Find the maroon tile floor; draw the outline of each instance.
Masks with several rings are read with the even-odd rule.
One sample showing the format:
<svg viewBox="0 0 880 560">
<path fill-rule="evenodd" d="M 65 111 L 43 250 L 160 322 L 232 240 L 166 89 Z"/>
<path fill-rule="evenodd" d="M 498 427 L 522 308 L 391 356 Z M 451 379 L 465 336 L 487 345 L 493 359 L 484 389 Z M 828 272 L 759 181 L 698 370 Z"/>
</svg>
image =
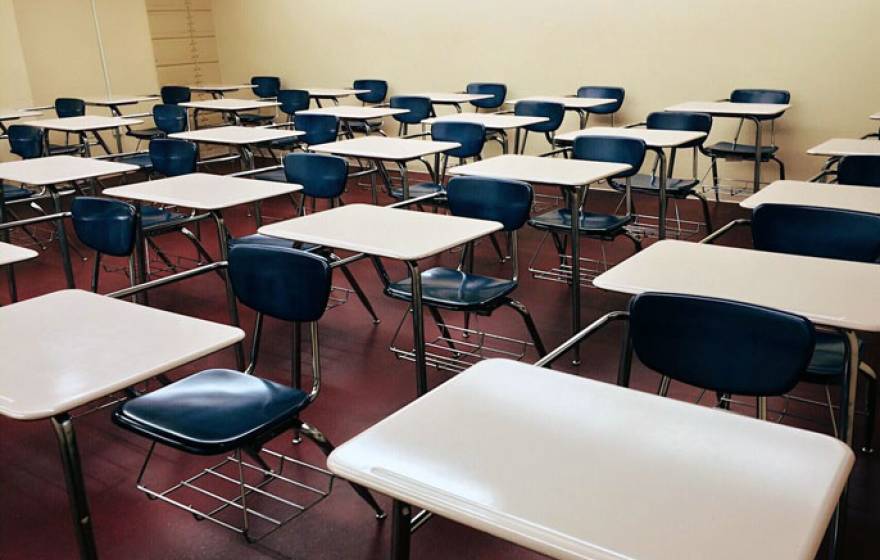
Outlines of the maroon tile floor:
<svg viewBox="0 0 880 560">
<path fill-rule="evenodd" d="M 104 559 L 178 558 L 371 559 L 387 558 L 390 523 L 379 523 L 346 484 L 337 484 L 330 498 L 254 546 L 245 544 L 239 536 L 168 506 L 147 500 L 133 485 L 147 446 L 145 441 L 120 430 L 110 422 L 108 409 L 75 420 L 99 551 Z M 383 323 L 374 327 L 356 300 L 328 312 L 320 325 L 325 384 L 320 397 L 304 416 L 339 444 L 412 400 L 415 388 L 412 364 L 396 360 L 387 348 L 405 306 L 383 297 L 377 277 L 367 261 L 352 267 L 379 311 Z M 21 423 L 0 417 L 0 559 L 72 559 L 76 552 L 56 442 L 48 422 Z M 416 533 L 413 559 L 526 559 L 540 556 L 444 519 L 435 519 Z M 846 559 L 880 558 L 880 459 L 860 453 L 852 479 Z M 567 286 L 533 279 L 524 271 L 540 237 L 527 227 L 521 235 L 522 281 L 517 297 L 531 308 L 547 347 L 556 346 L 570 334 Z M 151 304 L 160 308 L 220 321 L 226 321 L 222 284 L 216 277 L 207 276 L 153 292 Z M 590 378 L 613 381 L 617 360 L 619 327 L 613 326 L 583 346 L 583 366 L 573 369 L 565 359 L 556 366 Z M 23 299 L 63 288 L 63 277 L 54 245 L 37 260 L 18 266 L 19 291 Z M 258 374 L 283 382 L 289 381 L 288 325 L 268 321 Z M 582 307 L 584 323 L 626 305 L 627 297 L 585 288 Z M 169 480 L 205 463 L 168 450 L 159 451 L 154 473 Z M 480 319 L 486 329 L 523 338 L 525 330 L 512 311 L 501 309 L 492 319 Z M 225 350 L 174 372 L 177 377 L 208 367 L 235 367 L 231 350 Z M 321 464 L 323 458 L 308 441 L 293 450 L 285 438 L 277 438 L 271 446 Z M 785 421 L 824 431 L 830 430 L 825 410 L 797 407 L 809 419 Z M 228 215 L 234 234 L 252 233 L 253 221 L 240 208 Z M 479 247 L 478 263 L 487 271 L 502 272 L 486 242 Z M 192 255 L 191 248 L 172 234 L 159 241 L 171 254 Z M 658 377 L 637 367 L 633 383 L 640 390 L 655 390 Z M 731 204 L 713 208 L 715 223 L 722 224 L 743 213 Z M 291 206 L 281 199 L 265 204 L 266 216 L 290 217 Z M 105 272 L 102 293 L 127 284 L 123 274 Z M 87 287 L 91 264 L 79 260 L 75 263 L 78 286 Z M 608 254 L 613 259 L 628 255 L 631 245 L 621 239 Z M 365 190 L 352 184 L 347 201 L 368 201 Z M 597 192 L 589 204 L 615 205 L 616 197 Z M 696 392 L 681 386 L 673 386 L 673 397 L 694 399 Z M 880 365 L 877 341 L 869 339 L 868 360 Z M 523 440 L 521 453 L 536 453 L 542 442 Z M 685 216 L 695 216 L 699 207 L 692 201 L 680 205 Z M 211 225 L 204 225 L 204 236 L 211 251 L 216 251 Z M 442 383 L 448 375 L 431 371 L 431 385 Z M 243 311 L 243 326 L 250 333 L 252 314 Z M 453 418 L 436 429 L 457 429 Z M 404 275 L 402 267 L 388 263 L 395 275 Z M 745 235 L 732 236 L 730 243 L 745 243 Z M 446 254 L 436 261 L 453 262 L 456 255 Z M 584 242 L 585 251 L 595 252 L 594 242 Z M 46 340 L 46 351 L 62 341 Z M 651 211 L 651 204 L 643 201 L 641 211 Z M 8 301 L 3 283 L 0 301 Z M 728 504 L 732 515 L 737 504 Z"/>
</svg>

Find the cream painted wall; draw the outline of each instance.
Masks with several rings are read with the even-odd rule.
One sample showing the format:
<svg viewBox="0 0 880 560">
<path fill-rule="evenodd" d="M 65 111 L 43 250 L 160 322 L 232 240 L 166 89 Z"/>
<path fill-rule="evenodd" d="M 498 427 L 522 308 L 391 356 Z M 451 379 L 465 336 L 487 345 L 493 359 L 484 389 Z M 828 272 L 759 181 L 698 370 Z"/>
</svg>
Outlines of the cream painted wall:
<svg viewBox="0 0 880 560">
<path fill-rule="evenodd" d="M 0 109 L 15 108 L 24 108 L 32 105 L 32 97 L 29 79 L 19 35 L 16 17 L 12 0 L 0 0 L 0 85 Z M 3 141 L 0 145 L 0 162 L 9 158 L 8 145 Z"/>
<path fill-rule="evenodd" d="M 866 116 L 880 110 L 880 73 L 874 71 L 876 53 L 880 51 L 876 22 L 880 20 L 880 3 L 875 0 L 743 0 L 733 3 L 721 0 L 684 1 L 630 0 L 405 0 L 296 0 L 214 0 L 214 15 L 222 76 L 230 83 L 265 73 L 281 75 L 286 86 L 343 86 L 360 77 L 387 78 L 394 93 L 462 89 L 467 82 L 497 80 L 508 84 L 510 96 L 573 93 L 580 84 L 621 85 L 628 91 L 621 122 L 641 121 L 647 113 L 686 100 L 711 100 L 726 97 L 734 87 L 786 88 L 792 91 L 793 107 L 777 127 L 777 137 L 791 177 L 806 178 L 818 170 L 821 161 L 804 155 L 805 149 L 831 136 L 859 136 L 873 128 Z M 732 164 L 721 172 L 749 177 L 748 164 Z M 732 124 L 718 121 L 715 134 L 732 134 Z M 545 149 L 544 141 L 530 141 L 531 150 Z M 565 125 L 566 130 L 577 126 L 571 117 Z"/>
</svg>

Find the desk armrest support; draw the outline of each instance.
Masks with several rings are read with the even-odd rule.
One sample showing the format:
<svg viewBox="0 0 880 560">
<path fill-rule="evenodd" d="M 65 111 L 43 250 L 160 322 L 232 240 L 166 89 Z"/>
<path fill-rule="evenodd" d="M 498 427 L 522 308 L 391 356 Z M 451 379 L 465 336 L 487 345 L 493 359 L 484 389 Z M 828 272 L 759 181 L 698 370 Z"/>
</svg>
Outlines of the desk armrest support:
<svg viewBox="0 0 880 560">
<path fill-rule="evenodd" d="M 127 288 L 106 294 L 107 297 L 118 298 L 124 298 L 159 287 L 221 269 L 228 266 L 227 261 L 216 261 L 211 263 L 175 274 L 153 280 Z"/>
<path fill-rule="evenodd" d="M 596 332 L 610 323 L 619 320 L 628 320 L 630 314 L 626 311 L 613 311 L 603 316 L 573 336 L 556 348 L 552 350 L 544 357 L 533 364 L 538 367 L 550 367 L 557 359 Z"/>
<path fill-rule="evenodd" d="M 750 226 L 751 222 L 750 219 L 744 218 L 735 219 L 698 242 L 702 244 L 712 244 L 721 237 L 737 227 L 742 226 Z"/>
</svg>

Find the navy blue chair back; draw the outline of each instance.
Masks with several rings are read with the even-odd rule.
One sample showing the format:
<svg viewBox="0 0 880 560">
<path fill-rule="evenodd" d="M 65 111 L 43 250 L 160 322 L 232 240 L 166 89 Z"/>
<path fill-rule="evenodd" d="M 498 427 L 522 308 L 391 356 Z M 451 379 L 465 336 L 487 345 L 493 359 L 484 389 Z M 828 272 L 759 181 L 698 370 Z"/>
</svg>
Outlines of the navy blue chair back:
<svg viewBox="0 0 880 560">
<path fill-rule="evenodd" d="M 166 134 L 170 134 L 182 132 L 186 130 L 188 126 L 188 119 L 186 109 L 177 105 L 171 104 L 158 104 L 153 107 L 152 113 L 156 127 Z"/>
<path fill-rule="evenodd" d="M 608 136 L 581 136 L 576 138 L 573 147 L 573 155 L 575 159 L 627 164 L 631 166 L 630 170 L 626 171 L 614 176 L 614 178 L 625 178 L 636 174 L 643 163 L 646 151 L 646 144 L 642 139 Z"/>
<path fill-rule="evenodd" d="M 597 114 L 609 114 L 617 112 L 621 107 L 624 101 L 625 95 L 625 89 L 621 87 L 611 86 L 581 86 L 577 92 L 577 96 L 583 98 L 612 99 L 616 101 L 605 104 L 592 107 L 586 111 Z"/>
<path fill-rule="evenodd" d="M 409 124 L 417 124 L 431 116 L 432 112 L 432 106 L 431 101 L 428 97 L 410 96 L 392 96 L 390 99 L 390 107 L 397 109 L 406 109 L 410 111 L 407 113 L 393 115 L 393 118 L 399 122 Z"/>
<path fill-rule="evenodd" d="M 255 76 L 251 78 L 251 84 L 255 86 L 253 90 L 254 95 L 261 98 L 273 98 L 277 96 L 281 88 L 281 81 L 279 77 L 273 76 Z"/>
<path fill-rule="evenodd" d="M 82 99 L 74 98 L 59 98 L 55 100 L 54 107 L 58 118 L 66 118 L 79 116 L 83 116 L 85 113 L 85 103 Z"/>
<path fill-rule="evenodd" d="M 287 115 L 294 115 L 297 111 L 308 110 L 310 103 L 310 96 L 308 90 L 288 89 L 278 91 L 277 100 L 280 104 L 279 109 Z"/>
<path fill-rule="evenodd" d="M 332 199 L 341 196 L 345 188 L 348 170 L 348 165 L 344 158 L 328 154 L 306 153 L 291 153 L 284 157 L 283 162 L 285 175 L 288 182 L 303 185 L 303 194 L 310 197 L 326 199 Z"/>
<path fill-rule="evenodd" d="M 470 94 L 477 94 L 490 95 L 493 97 L 480 100 L 472 101 L 471 104 L 478 108 L 493 109 L 500 107 L 504 102 L 507 92 L 507 88 L 505 84 L 497 83 L 469 83 L 466 88 L 466 92 Z"/>
<path fill-rule="evenodd" d="M 241 244 L 231 247 L 228 257 L 228 271 L 234 293 L 242 303 L 258 312 L 284 321 L 309 322 L 319 320 L 326 308 L 331 288 L 331 269 L 325 259 L 314 254 L 287 247 Z"/>
<path fill-rule="evenodd" d="M 174 105 L 181 103 L 190 102 L 192 96 L 190 88 L 185 86 L 163 86 L 160 91 L 161 100 L 163 104 Z"/>
<path fill-rule="evenodd" d="M 646 120 L 647 129 L 664 130 L 693 131 L 704 132 L 707 136 L 679 147 L 686 147 L 699 146 L 703 144 L 711 130 L 712 124 L 712 119 L 711 115 L 704 113 L 662 111 L 650 113 Z"/>
<path fill-rule="evenodd" d="M 360 93 L 355 95 L 357 99 L 365 103 L 380 103 L 384 101 L 387 95 L 388 89 L 388 84 L 386 80 L 372 79 L 359 79 L 353 81 L 353 89 L 361 89 L 370 90 L 366 93 Z"/>
<path fill-rule="evenodd" d="M 790 102 L 790 92 L 785 90 L 761 89 L 736 89 L 731 92 L 730 98 L 731 102 L 742 103 L 786 104 Z"/>
<path fill-rule="evenodd" d="M 336 140 L 338 135 L 339 122 L 337 117 L 333 115 L 323 114 L 305 114 L 297 115 L 295 121 L 295 129 L 306 133 L 302 136 L 298 137 L 298 139 L 308 145 L 314 145 L 332 142 Z"/>
<path fill-rule="evenodd" d="M 44 143 L 45 135 L 44 129 L 27 125 L 12 125 L 8 127 L 8 138 L 11 153 L 17 155 L 23 159 L 28 159 L 37 158 L 43 156 L 45 147 Z"/>
<path fill-rule="evenodd" d="M 880 264 L 880 215 L 827 208 L 777 204 L 761 204 L 753 210 L 751 226 L 754 248 L 758 250 L 807 256 Z M 846 278 L 841 278 L 841 286 L 845 286 Z"/>
<path fill-rule="evenodd" d="M 541 123 L 527 126 L 526 129 L 533 132 L 554 132 L 561 126 L 565 112 L 565 108 L 561 103 L 527 100 L 516 102 L 514 109 L 514 114 L 520 116 L 546 117 L 548 121 Z"/>
<path fill-rule="evenodd" d="M 632 298 L 630 305 L 630 334 L 634 351 L 643 364 L 669 378 L 708 390 L 750 396 L 774 396 L 787 393 L 797 384 L 812 356 L 815 340 L 814 328 L 808 320 L 799 316 L 745 303 L 677 294 L 645 293 Z"/>
<path fill-rule="evenodd" d="M 149 148 L 149 154 L 154 171 L 164 176 L 169 177 L 194 173 L 197 167 L 197 152 L 196 145 L 185 140 L 160 138 L 150 141 Z"/>
<path fill-rule="evenodd" d="M 842 185 L 854 185 L 880 187 L 880 156 L 847 156 L 841 159 L 837 168 L 837 182 Z"/>
<path fill-rule="evenodd" d="M 137 215 L 136 208 L 132 205 L 119 200 L 95 197 L 79 196 L 74 199 L 71 206 L 72 223 L 77 236 L 82 243 L 94 250 L 104 254 L 121 257 L 131 256 L 137 237 Z"/>
<path fill-rule="evenodd" d="M 521 181 L 478 177 L 457 176 L 451 179 L 447 186 L 448 205 L 452 215 L 499 222 L 503 224 L 505 232 L 519 230 L 528 220 L 533 200 L 533 190 L 529 184 Z"/>
<path fill-rule="evenodd" d="M 443 121 L 434 123 L 431 127 L 431 136 L 434 141 L 456 142 L 462 145 L 458 148 L 453 149 L 444 153 L 454 157 L 465 158 L 476 157 L 481 153 L 485 142 L 485 127 L 477 123 Z"/>
</svg>

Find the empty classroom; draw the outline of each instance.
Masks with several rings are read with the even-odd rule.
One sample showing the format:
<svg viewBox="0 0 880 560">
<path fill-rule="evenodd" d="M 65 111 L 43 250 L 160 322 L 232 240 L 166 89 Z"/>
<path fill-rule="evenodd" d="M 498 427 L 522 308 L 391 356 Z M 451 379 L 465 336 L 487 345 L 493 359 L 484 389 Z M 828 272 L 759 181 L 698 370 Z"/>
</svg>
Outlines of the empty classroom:
<svg viewBox="0 0 880 560">
<path fill-rule="evenodd" d="M 880 556 L 880 468 L 877 408 L 880 349 L 880 74 L 870 70 L 879 48 L 880 3 L 864 0 L 658 2 L 651 0 L 347 0 L 0 0 L 0 559 L 507 560 L 874 560 Z"/>
</svg>

